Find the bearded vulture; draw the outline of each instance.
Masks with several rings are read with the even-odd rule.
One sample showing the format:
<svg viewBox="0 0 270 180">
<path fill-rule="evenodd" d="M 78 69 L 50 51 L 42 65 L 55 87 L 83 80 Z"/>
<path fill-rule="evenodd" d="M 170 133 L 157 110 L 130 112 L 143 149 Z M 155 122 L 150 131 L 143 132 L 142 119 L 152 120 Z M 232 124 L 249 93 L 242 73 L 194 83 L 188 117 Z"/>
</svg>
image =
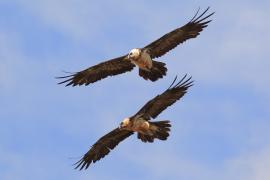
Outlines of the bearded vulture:
<svg viewBox="0 0 270 180">
<path fill-rule="evenodd" d="M 91 163 L 94 163 L 104 157 L 122 141 L 136 132 L 139 139 L 144 142 L 148 142 L 152 143 L 155 139 L 166 140 L 169 135 L 170 127 L 170 121 L 166 120 L 158 121 L 154 122 L 150 122 L 151 119 L 155 119 L 161 112 L 181 98 L 187 92 L 188 88 L 192 86 L 193 81 L 185 75 L 179 82 L 175 84 L 177 77 L 175 78 L 173 82 L 167 90 L 146 103 L 136 114 L 128 118 L 125 118 L 120 124 L 120 126 L 99 139 L 96 143 L 92 145 L 90 149 L 75 165 L 76 165 L 75 169 L 79 168 L 80 170 L 88 168 Z"/>
<path fill-rule="evenodd" d="M 124 73 L 130 71 L 137 65 L 139 68 L 139 76 L 143 77 L 146 80 L 156 81 L 166 75 L 167 68 L 165 67 L 166 63 L 155 61 L 152 59 L 157 58 L 162 56 L 180 44 L 184 42 L 189 39 L 197 37 L 200 33 L 208 24 L 212 20 L 206 20 L 215 13 L 205 15 L 209 9 L 209 6 L 202 14 L 198 15 L 199 9 L 195 15 L 188 23 L 183 26 L 172 31 L 166 34 L 157 40 L 151 43 L 143 48 L 137 48 L 133 49 L 126 55 L 109 60 L 88 68 L 84 70 L 67 76 L 59 77 L 57 78 L 64 78 L 64 80 L 58 84 L 66 83 L 66 86 L 88 85 L 102 79 L 106 78 L 106 77 Z"/>
</svg>

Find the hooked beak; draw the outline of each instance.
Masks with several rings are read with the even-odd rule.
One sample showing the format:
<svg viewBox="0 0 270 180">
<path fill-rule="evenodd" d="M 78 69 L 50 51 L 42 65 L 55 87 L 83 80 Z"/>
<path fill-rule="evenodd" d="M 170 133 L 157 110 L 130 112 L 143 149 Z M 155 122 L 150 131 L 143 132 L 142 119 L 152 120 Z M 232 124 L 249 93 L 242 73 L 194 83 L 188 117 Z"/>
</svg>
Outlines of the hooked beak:
<svg viewBox="0 0 270 180">
<path fill-rule="evenodd" d="M 129 55 L 125 57 L 124 60 L 130 60 L 130 55 Z"/>
</svg>

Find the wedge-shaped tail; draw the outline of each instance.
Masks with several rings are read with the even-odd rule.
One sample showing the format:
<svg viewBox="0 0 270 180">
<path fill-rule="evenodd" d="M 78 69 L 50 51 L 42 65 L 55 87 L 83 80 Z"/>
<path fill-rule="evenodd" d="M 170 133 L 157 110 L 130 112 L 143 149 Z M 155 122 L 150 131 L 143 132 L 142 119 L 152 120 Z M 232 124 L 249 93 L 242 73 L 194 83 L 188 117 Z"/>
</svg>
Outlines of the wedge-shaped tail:
<svg viewBox="0 0 270 180">
<path fill-rule="evenodd" d="M 167 120 L 165 121 L 149 122 L 150 126 L 149 129 L 150 132 L 147 134 L 138 133 L 138 139 L 140 139 L 144 142 L 154 142 L 155 137 L 156 138 L 160 140 L 166 140 L 168 138 L 170 130 L 171 125 L 169 120 L 168 122 Z"/>
<path fill-rule="evenodd" d="M 166 75 L 167 69 L 165 65 L 167 64 L 160 62 L 156 61 L 152 61 L 153 65 L 150 71 L 147 71 L 140 68 L 139 71 L 139 76 L 143 77 L 146 80 L 150 80 L 154 82 L 155 81 L 161 78 Z"/>
</svg>

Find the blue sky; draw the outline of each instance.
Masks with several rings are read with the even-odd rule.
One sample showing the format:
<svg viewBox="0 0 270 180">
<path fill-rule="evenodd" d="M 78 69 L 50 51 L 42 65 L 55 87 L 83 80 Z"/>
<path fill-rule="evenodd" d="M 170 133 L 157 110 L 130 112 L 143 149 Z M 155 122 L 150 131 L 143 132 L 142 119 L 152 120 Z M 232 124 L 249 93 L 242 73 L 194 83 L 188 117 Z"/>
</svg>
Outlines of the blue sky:
<svg viewBox="0 0 270 180">
<path fill-rule="evenodd" d="M 0 179 L 8 180 L 89 179 L 107 180 L 132 179 L 147 179 L 228 180 L 270 180 L 270 112 L 269 49 L 270 35 L 270 2 L 265 0 L 255 1 L 244 0 L 234 1 L 176 1 L 141 1 L 69 0 L 0 0 L 0 173 Z M 188 41 L 161 58 L 166 63 L 169 70 L 166 77 L 154 83 L 140 79 L 137 71 L 109 78 L 86 87 L 66 87 L 59 85 L 54 77 L 63 75 L 62 70 L 77 71 L 100 62 L 126 53 L 134 47 L 142 47 L 169 31 L 186 23 L 194 14 L 199 6 L 203 9 L 209 6 L 216 12 L 211 23 L 198 38 Z M 73 170 L 72 164 L 80 158 L 97 139 L 117 126 L 121 120 L 135 113 L 149 100 L 168 87 L 175 75 L 182 76 L 186 73 L 192 75 L 195 83 L 183 99 L 162 113 L 156 120 L 169 119 L 173 125 L 170 137 L 167 141 L 157 141 L 152 144 L 145 144 L 132 137 L 123 142 L 105 158 L 84 171 Z"/>
</svg>

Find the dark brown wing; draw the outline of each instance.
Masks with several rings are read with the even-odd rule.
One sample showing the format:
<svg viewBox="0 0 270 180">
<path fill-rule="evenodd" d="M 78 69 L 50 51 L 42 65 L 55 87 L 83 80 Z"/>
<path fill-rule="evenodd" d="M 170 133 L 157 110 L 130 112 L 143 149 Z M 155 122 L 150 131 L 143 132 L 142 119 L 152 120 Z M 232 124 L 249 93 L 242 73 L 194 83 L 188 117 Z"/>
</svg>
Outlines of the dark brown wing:
<svg viewBox="0 0 270 180">
<path fill-rule="evenodd" d="M 209 6 L 201 15 L 197 16 L 199 11 L 199 9 L 197 12 L 190 22 L 189 22 L 185 25 L 170 32 L 166 34 L 157 40 L 143 48 L 147 49 L 151 57 L 152 58 L 156 58 L 161 56 L 165 54 L 180 44 L 191 38 L 194 38 L 198 36 L 203 29 L 203 28 L 207 27 L 207 24 L 212 21 L 210 20 L 205 21 L 205 20 L 215 13 L 210 14 L 205 17 L 203 17 L 205 14 L 209 9 Z"/>
<path fill-rule="evenodd" d="M 106 78 L 106 77 L 115 75 L 127 72 L 128 71 L 130 71 L 136 66 L 130 62 L 130 61 L 126 59 L 125 60 L 126 56 L 122 56 L 96 65 L 79 72 L 73 74 L 68 76 L 58 77 L 59 78 L 64 78 L 65 80 L 57 84 L 60 84 L 67 83 L 66 86 L 73 85 L 71 86 L 84 85 L 88 85 L 102 79 Z"/>
<path fill-rule="evenodd" d="M 185 75 L 177 84 L 173 86 L 177 78 L 177 76 L 174 80 L 170 87 L 164 92 L 160 95 L 157 96 L 151 100 L 147 102 L 148 103 L 144 105 L 135 116 L 142 116 L 146 119 L 155 118 L 165 109 L 173 104 L 182 97 L 183 97 L 185 93 L 186 93 L 188 88 L 192 86 L 193 81 L 189 81 L 191 80 L 191 76 L 187 79 L 186 80 L 187 75 Z"/>
<path fill-rule="evenodd" d="M 122 141 L 126 138 L 133 134 L 133 132 L 125 130 L 122 130 L 118 128 L 117 128 L 112 131 L 99 139 L 83 157 L 84 158 L 80 159 L 77 163 L 74 164 L 76 165 L 75 169 L 79 168 L 80 170 L 85 169 L 87 169 L 92 162 L 94 163 L 99 160 L 105 156 L 113 149 Z"/>
</svg>

